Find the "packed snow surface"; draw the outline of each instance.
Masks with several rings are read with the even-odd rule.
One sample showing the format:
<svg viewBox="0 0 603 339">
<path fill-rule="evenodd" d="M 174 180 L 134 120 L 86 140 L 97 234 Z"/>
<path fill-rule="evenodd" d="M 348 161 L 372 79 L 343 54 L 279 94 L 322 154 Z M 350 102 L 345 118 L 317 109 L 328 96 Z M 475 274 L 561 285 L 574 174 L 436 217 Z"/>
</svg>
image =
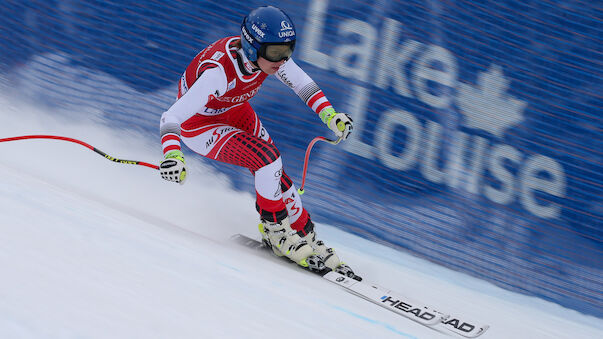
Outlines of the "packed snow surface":
<svg viewBox="0 0 603 339">
<path fill-rule="evenodd" d="M 79 145 L 63 141 L 29 140 L 0 143 L 0 269 L 0 338 L 419 338 L 443 338 L 451 336 L 432 330 L 352 295 L 339 287 L 282 261 L 243 248 L 229 240 L 233 234 L 240 233 L 259 239 L 253 194 L 232 190 L 227 177 L 206 166 L 195 155 L 187 155 L 189 178 L 184 186 L 163 181 L 155 170 L 144 167 L 114 163 Z M 445 311 L 462 314 L 492 327 L 480 338 L 603 338 L 602 319 L 587 316 L 546 301 L 509 292 L 493 285 L 384 246 L 354 236 L 318 221 L 317 229 L 320 237 L 337 250 L 341 257 L 366 279 Z M 0 138 L 34 134 L 54 134 L 80 139 L 116 157 L 158 163 L 161 158 L 158 136 L 114 129 L 90 115 L 77 120 L 65 120 L 26 105 L 4 100 L 1 113 Z"/>
</svg>

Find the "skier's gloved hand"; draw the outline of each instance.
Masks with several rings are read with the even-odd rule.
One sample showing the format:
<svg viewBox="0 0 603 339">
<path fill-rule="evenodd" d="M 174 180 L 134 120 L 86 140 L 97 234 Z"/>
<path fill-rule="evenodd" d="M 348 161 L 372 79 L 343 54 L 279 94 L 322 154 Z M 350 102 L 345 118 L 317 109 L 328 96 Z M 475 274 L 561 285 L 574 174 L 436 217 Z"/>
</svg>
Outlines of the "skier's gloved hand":
<svg viewBox="0 0 603 339">
<path fill-rule="evenodd" d="M 185 159 L 184 161 L 183 153 L 179 150 L 173 150 L 165 154 L 165 160 L 162 161 L 159 167 L 161 176 L 163 179 L 183 184 L 186 178 Z"/>
<path fill-rule="evenodd" d="M 319 114 L 321 119 L 336 135 L 344 140 L 349 136 L 353 129 L 353 121 L 349 115 L 344 113 L 337 113 L 331 106 L 322 110 Z"/>
</svg>

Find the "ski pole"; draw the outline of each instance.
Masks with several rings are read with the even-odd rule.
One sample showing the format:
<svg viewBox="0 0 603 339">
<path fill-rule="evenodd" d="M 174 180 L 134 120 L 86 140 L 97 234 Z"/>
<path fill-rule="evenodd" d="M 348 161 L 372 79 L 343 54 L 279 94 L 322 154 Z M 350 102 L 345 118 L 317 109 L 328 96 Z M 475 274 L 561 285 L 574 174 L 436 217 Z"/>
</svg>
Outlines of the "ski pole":
<svg viewBox="0 0 603 339">
<path fill-rule="evenodd" d="M 47 139 L 67 141 L 79 144 L 93 151 L 111 161 L 126 164 L 138 165 L 148 167 L 159 171 L 159 166 L 145 162 L 134 160 L 125 160 L 113 157 L 98 149 L 82 141 L 73 138 L 51 135 L 25 135 L 27 136 L 22 136 L 6 138 L 1 138 L 0 143 L 4 142 L 34 139 Z M 303 170 L 302 182 L 298 192 L 300 195 L 305 193 L 304 189 L 306 178 L 310 152 L 315 144 L 319 141 L 323 141 L 331 144 L 336 145 L 343 139 L 339 138 L 336 140 L 331 140 L 321 136 L 318 136 L 311 141 L 306 149 Z"/>
<path fill-rule="evenodd" d="M 310 152 L 314 145 L 316 143 L 319 141 L 323 141 L 329 143 L 333 145 L 337 145 L 342 139 L 342 137 L 340 137 L 336 140 L 327 139 L 327 138 L 320 136 L 318 136 L 311 141 L 306 149 L 303 169 L 302 182 L 300 188 L 299 187 L 298 192 L 300 195 L 304 194 L 304 188 L 306 177 Z"/>
<path fill-rule="evenodd" d="M 5 142 L 21 140 L 34 139 L 50 139 L 67 141 L 79 144 L 86 147 L 107 159 L 111 161 L 126 164 L 145 166 L 159 171 L 159 167 L 156 165 L 144 162 L 133 160 L 126 160 L 115 158 L 106 154 L 102 151 L 84 142 L 76 139 L 66 137 L 50 135 L 25 135 L 27 136 L 22 136 L 7 138 L 0 139 L 0 142 Z"/>
</svg>

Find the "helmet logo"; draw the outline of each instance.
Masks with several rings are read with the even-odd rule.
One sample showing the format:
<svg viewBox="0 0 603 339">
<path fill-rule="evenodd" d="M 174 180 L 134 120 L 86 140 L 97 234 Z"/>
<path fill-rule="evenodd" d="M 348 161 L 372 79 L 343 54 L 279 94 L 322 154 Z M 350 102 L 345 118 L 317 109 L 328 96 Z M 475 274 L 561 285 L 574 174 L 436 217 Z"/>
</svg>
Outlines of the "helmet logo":
<svg viewBox="0 0 603 339">
<path fill-rule="evenodd" d="M 255 41 L 254 40 L 249 34 L 246 28 L 244 27 L 242 27 L 242 32 L 245 39 L 251 44 Z"/>
<path fill-rule="evenodd" d="M 278 34 L 280 38 L 290 37 L 295 35 L 295 33 L 292 29 L 291 31 L 283 32 L 279 32 Z"/>
<path fill-rule="evenodd" d="M 261 29 L 254 24 L 253 23 L 252 28 L 255 32 L 257 34 L 262 38 L 264 38 L 265 34 Z"/>
<path fill-rule="evenodd" d="M 285 30 L 289 30 L 293 29 L 293 28 L 290 23 L 287 23 L 289 22 L 283 20 L 282 22 L 281 20 L 281 31 Z"/>
</svg>

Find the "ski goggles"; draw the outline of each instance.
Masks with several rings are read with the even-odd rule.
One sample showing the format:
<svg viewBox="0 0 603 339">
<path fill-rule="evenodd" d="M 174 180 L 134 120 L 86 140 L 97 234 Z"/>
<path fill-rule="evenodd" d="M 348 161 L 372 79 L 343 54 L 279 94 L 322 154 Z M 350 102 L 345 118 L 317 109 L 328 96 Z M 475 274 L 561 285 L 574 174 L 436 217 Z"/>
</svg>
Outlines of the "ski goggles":
<svg viewBox="0 0 603 339">
<path fill-rule="evenodd" d="M 283 60 L 288 60 L 291 56 L 294 50 L 295 46 L 295 41 L 291 41 L 293 42 L 282 43 L 262 44 L 258 55 L 271 62 L 279 62 Z"/>
</svg>

